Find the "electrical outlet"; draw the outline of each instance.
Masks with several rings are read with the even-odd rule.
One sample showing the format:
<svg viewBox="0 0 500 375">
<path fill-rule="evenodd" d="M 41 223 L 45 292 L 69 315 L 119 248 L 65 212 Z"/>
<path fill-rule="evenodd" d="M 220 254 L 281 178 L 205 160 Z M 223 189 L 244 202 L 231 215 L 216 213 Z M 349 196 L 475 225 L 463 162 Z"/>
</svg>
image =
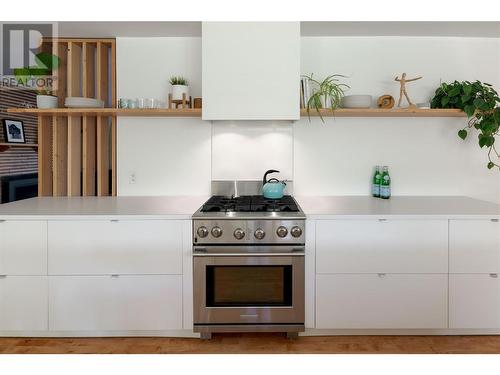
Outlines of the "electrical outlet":
<svg viewBox="0 0 500 375">
<path fill-rule="evenodd" d="M 130 171 L 129 178 L 129 184 L 135 184 L 136 182 L 136 174 L 133 170 L 131 173 Z"/>
</svg>

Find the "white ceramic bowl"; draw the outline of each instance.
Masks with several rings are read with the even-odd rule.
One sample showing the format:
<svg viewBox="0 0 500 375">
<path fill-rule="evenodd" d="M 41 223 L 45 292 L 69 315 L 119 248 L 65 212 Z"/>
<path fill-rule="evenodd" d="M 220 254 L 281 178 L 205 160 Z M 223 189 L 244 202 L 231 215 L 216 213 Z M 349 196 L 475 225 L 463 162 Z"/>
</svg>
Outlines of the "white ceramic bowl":
<svg viewBox="0 0 500 375">
<path fill-rule="evenodd" d="M 347 95 L 342 98 L 342 107 L 345 108 L 370 108 L 372 105 L 372 96 L 370 95 Z"/>
<path fill-rule="evenodd" d="M 100 108 L 104 107 L 104 103 L 103 101 L 99 99 L 80 97 L 67 97 L 65 100 L 65 106 L 71 108 Z"/>
</svg>

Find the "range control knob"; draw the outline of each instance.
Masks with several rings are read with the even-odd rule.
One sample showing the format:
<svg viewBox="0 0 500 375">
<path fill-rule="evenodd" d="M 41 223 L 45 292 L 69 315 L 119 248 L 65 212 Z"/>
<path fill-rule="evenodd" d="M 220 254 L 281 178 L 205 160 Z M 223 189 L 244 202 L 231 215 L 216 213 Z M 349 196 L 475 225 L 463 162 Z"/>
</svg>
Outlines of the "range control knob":
<svg viewBox="0 0 500 375">
<path fill-rule="evenodd" d="M 256 229 L 254 235 L 256 239 L 262 240 L 265 236 L 265 232 L 261 228 L 257 228 L 259 229 Z"/>
<path fill-rule="evenodd" d="M 223 232 L 221 228 L 217 226 L 216 226 L 212 228 L 211 232 L 212 236 L 217 238 L 221 236 Z"/>
<path fill-rule="evenodd" d="M 204 226 L 202 226 L 197 229 L 197 235 L 202 238 L 206 237 L 207 236 L 209 232 L 207 228 Z"/>
<path fill-rule="evenodd" d="M 236 228 L 233 234 L 236 239 L 240 240 L 244 238 L 245 234 L 244 230 L 240 228 Z"/>
<path fill-rule="evenodd" d="M 300 228 L 301 227 L 295 226 L 291 228 L 291 235 L 296 238 L 301 236 L 302 234 L 302 229 Z"/>
<path fill-rule="evenodd" d="M 283 238 L 288 234 L 288 232 L 287 228 L 283 226 L 279 226 L 276 231 L 278 237 Z"/>
</svg>

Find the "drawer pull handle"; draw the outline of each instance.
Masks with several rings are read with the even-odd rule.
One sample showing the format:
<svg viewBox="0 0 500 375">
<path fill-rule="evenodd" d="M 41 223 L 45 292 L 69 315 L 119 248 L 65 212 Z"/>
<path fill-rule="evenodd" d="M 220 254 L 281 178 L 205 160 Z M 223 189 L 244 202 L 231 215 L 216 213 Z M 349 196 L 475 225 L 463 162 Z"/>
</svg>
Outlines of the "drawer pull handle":
<svg viewBox="0 0 500 375">
<path fill-rule="evenodd" d="M 1 276 L 0 274 L 0 279 L 6 278 L 8 276 L 3 274 Z"/>
<path fill-rule="evenodd" d="M 492 278 L 498 278 L 498 274 L 496 273 L 491 273 L 488 275 Z"/>
<path fill-rule="evenodd" d="M 120 221 L 116 219 L 111 219 L 110 222 L 113 223 L 117 223 Z"/>
<path fill-rule="evenodd" d="M 1 218 L 0 223 L 3 223 L 7 221 L 3 219 L 2 219 Z"/>
<path fill-rule="evenodd" d="M 111 277 L 114 278 L 118 278 L 119 276 L 119 274 L 112 274 Z"/>
<path fill-rule="evenodd" d="M 384 273 L 378 273 L 378 277 L 381 278 L 385 278 L 386 276 L 386 274 Z"/>
<path fill-rule="evenodd" d="M 387 220 L 388 219 L 381 218 L 377 220 L 380 222 L 386 222 Z"/>
<path fill-rule="evenodd" d="M 499 219 L 491 219 L 491 222 L 499 222 Z"/>
</svg>

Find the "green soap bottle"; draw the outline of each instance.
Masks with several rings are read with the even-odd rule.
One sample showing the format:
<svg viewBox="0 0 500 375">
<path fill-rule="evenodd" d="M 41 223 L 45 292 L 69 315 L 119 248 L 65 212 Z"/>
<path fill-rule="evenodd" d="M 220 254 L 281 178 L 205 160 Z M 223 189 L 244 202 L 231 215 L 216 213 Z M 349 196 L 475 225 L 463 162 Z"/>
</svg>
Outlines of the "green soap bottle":
<svg viewBox="0 0 500 375">
<path fill-rule="evenodd" d="M 381 174 L 381 170 L 380 166 L 375 166 L 375 170 L 372 181 L 372 196 L 375 197 L 380 197 L 380 190 Z"/>
<path fill-rule="evenodd" d="M 380 198 L 385 199 L 389 199 L 391 196 L 391 181 L 387 166 L 383 166 L 380 184 Z"/>
</svg>

